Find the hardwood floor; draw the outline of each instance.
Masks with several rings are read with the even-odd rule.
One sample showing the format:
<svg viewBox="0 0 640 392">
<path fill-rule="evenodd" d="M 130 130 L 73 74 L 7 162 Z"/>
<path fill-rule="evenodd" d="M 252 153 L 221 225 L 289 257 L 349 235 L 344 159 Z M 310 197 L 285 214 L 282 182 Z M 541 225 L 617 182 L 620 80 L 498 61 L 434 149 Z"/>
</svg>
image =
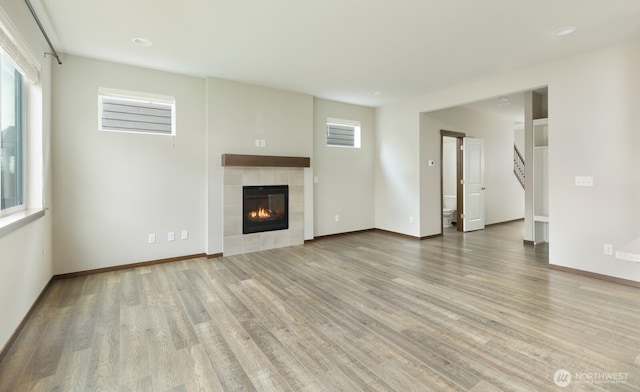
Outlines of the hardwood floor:
<svg viewBox="0 0 640 392">
<path fill-rule="evenodd" d="M 447 232 L 445 237 L 418 241 L 375 231 L 327 238 L 306 245 L 209 260 L 203 258 L 54 281 L 0 365 L 0 391 L 470 391 L 561 391 L 554 381 L 555 372 L 564 368 L 573 378 L 564 391 L 640 391 L 640 289 L 547 269 L 547 248 L 523 246 L 521 221 L 470 233 Z"/>
</svg>

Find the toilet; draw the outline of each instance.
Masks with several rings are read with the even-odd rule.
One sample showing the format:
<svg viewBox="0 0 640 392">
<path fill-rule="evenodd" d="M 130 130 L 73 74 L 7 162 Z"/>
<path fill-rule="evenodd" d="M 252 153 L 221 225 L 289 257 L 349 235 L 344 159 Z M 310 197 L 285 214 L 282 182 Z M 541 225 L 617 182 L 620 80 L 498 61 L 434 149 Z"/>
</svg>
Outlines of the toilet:
<svg viewBox="0 0 640 392">
<path fill-rule="evenodd" d="M 456 221 L 456 206 L 457 208 L 456 196 L 452 195 L 443 195 L 443 227 L 451 227 L 452 223 Z"/>
</svg>

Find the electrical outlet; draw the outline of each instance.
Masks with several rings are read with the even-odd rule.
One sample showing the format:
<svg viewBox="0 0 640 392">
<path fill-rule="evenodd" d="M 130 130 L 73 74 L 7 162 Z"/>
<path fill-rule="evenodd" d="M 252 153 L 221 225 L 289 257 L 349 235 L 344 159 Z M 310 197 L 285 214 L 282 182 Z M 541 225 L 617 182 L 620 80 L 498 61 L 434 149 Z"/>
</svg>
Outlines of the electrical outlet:
<svg viewBox="0 0 640 392">
<path fill-rule="evenodd" d="M 340 218 L 339 215 L 335 215 L 335 222 L 339 222 Z"/>
<path fill-rule="evenodd" d="M 188 238 L 188 232 L 187 230 L 183 230 L 181 233 L 181 239 L 183 240 L 187 240 Z"/>
<path fill-rule="evenodd" d="M 606 255 L 613 255 L 613 245 L 611 244 L 604 244 L 603 249 L 603 253 Z"/>
<path fill-rule="evenodd" d="M 409 223 L 413 223 L 414 221 L 414 220 L 413 216 L 409 216 Z"/>
<path fill-rule="evenodd" d="M 168 241 L 174 241 L 175 239 L 175 233 L 173 232 L 169 232 L 168 235 Z"/>
<path fill-rule="evenodd" d="M 149 234 L 148 237 L 148 242 L 149 244 L 153 244 L 156 243 L 156 235 L 154 234 Z"/>
</svg>

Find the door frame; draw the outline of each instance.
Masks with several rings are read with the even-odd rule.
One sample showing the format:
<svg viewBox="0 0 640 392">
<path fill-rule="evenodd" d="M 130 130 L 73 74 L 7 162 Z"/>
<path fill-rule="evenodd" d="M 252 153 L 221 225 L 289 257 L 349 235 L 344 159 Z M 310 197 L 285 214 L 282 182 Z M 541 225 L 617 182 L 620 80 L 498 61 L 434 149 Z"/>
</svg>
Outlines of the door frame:
<svg viewBox="0 0 640 392">
<path fill-rule="evenodd" d="M 461 180 L 463 176 L 463 158 L 462 151 L 463 139 L 467 135 L 464 133 L 446 130 L 440 130 L 441 139 L 440 144 L 440 219 L 441 235 L 445 234 L 444 233 L 443 218 L 442 214 L 443 206 L 443 174 L 443 151 L 444 137 L 451 137 L 456 138 L 456 206 L 456 230 L 462 233 L 463 227 L 461 217 L 463 206 L 463 202 L 462 198 L 463 192 Z"/>
</svg>

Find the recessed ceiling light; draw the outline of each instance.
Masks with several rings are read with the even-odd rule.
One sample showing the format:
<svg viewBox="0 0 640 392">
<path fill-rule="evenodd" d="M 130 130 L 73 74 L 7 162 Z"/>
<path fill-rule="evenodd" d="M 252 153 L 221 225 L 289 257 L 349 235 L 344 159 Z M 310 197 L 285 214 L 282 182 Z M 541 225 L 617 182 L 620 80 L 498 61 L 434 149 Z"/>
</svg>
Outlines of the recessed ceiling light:
<svg viewBox="0 0 640 392">
<path fill-rule="evenodd" d="M 557 28 L 557 29 L 553 31 L 553 35 L 557 37 L 560 37 L 568 35 L 572 33 L 576 30 L 576 26 L 565 26 L 563 27 Z"/>
<path fill-rule="evenodd" d="M 152 43 L 150 40 L 143 38 L 137 37 L 132 39 L 132 42 L 137 45 L 142 46 L 148 47 L 152 45 Z"/>
<path fill-rule="evenodd" d="M 373 94 L 371 95 L 378 96 L 382 94 L 378 91 L 376 91 L 372 93 Z"/>
</svg>

